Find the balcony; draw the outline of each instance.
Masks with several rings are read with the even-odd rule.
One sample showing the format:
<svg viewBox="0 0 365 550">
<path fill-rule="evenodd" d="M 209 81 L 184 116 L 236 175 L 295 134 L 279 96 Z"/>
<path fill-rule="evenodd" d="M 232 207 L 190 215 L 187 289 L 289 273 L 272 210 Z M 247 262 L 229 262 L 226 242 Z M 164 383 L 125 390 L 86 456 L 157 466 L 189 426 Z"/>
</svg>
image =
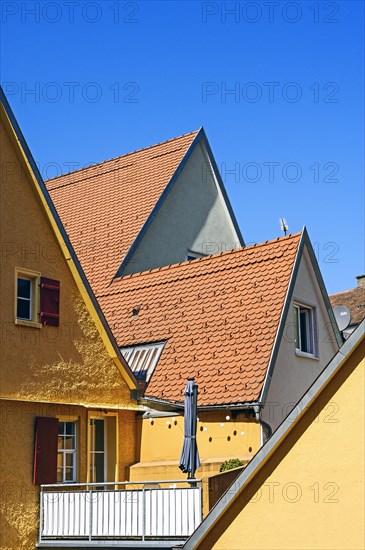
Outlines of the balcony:
<svg viewBox="0 0 365 550">
<path fill-rule="evenodd" d="M 40 495 L 40 518 L 39 547 L 109 547 L 113 546 L 124 547 L 160 547 L 168 548 L 175 544 L 182 544 L 202 522 L 202 495 L 201 480 L 164 480 L 153 481 L 71 484 L 42 485 Z"/>
</svg>

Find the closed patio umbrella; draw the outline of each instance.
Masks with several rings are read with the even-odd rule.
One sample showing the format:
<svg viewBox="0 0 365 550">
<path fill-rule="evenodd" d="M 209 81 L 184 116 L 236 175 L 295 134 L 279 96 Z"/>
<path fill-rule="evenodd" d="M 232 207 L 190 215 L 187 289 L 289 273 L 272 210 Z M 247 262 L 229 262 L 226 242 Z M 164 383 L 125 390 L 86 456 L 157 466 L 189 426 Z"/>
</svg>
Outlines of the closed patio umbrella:
<svg viewBox="0 0 365 550">
<path fill-rule="evenodd" d="M 200 462 L 196 439 L 197 427 L 197 404 L 198 386 L 194 383 L 194 378 L 189 378 L 184 393 L 184 440 L 179 467 L 184 473 L 188 473 L 188 478 L 194 479 L 196 469 L 200 466 Z"/>
</svg>

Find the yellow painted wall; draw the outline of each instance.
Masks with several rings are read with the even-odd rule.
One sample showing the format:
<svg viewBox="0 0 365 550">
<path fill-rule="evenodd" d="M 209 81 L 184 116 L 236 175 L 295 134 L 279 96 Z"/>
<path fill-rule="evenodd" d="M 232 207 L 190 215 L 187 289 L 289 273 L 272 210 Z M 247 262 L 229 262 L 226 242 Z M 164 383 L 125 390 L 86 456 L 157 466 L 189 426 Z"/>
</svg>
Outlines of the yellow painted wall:
<svg viewBox="0 0 365 550">
<path fill-rule="evenodd" d="M 249 550 L 302 549 L 351 550 L 364 548 L 364 389 L 365 345 L 363 341 L 319 397 L 248 486 L 244 490 L 198 547 L 204 550 L 212 549 Z"/>
<path fill-rule="evenodd" d="M 253 417 L 249 419 L 240 414 L 234 419 L 226 420 L 226 416 L 230 414 L 229 412 L 200 413 L 197 429 L 197 441 L 201 460 L 206 461 L 212 458 L 228 457 L 233 458 L 248 457 L 253 456 L 260 446 L 260 427 Z M 148 462 L 166 460 L 178 460 L 182 449 L 184 429 L 184 416 L 174 416 L 151 419 L 138 419 L 138 432 L 140 439 L 140 462 Z"/>
<path fill-rule="evenodd" d="M 1 550 L 23 548 L 27 550 L 34 548 L 38 534 L 39 504 L 39 486 L 32 483 L 35 421 L 37 416 L 46 416 L 67 419 L 78 419 L 78 482 L 87 482 L 87 446 L 88 414 L 101 412 L 70 405 L 59 405 L 3 400 L 0 404 L 0 418 L 1 422 L 0 439 L 0 470 L 1 474 L 0 523 L 0 546 Z M 118 438 L 119 444 L 117 478 L 124 481 L 128 465 L 134 461 L 134 424 L 132 411 L 117 411 L 118 419 Z"/>
<path fill-rule="evenodd" d="M 260 447 L 260 426 L 253 417 L 247 418 L 240 414 L 234 419 L 226 420 L 228 412 L 220 412 L 200 413 L 197 432 L 197 441 L 201 463 L 201 467 L 196 471 L 196 477 L 203 479 L 203 510 L 205 515 L 209 509 L 209 503 L 207 478 L 218 473 L 223 462 L 230 458 L 240 458 L 246 465 Z M 148 480 L 161 480 L 186 479 L 188 475 L 179 470 L 179 461 L 183 443 L 184 421 L 183 416 L 175 416 L 171 417 L 156 418 L 152 420 L 139 418 L 137 422 L 137 446 L 140 450 L 140 460 L 130 468 L 129 479 L 133 481 Z"/>
<path fill-rule="evenodd" d="M 71 403 L 91 403 L 102 406 L 133 406 L 128 388 L 116 366 L 108 354 L 98 331 L 87 310 L 34 190 L 29 174 L 25 170 L 4 126 L 1 121 L 0 163 L 1 185 L 1 224 L 0 228 L 1 242 L 1 307 L 0 311 L 1 333 L 1 396 L 22 399 L 50 400 Z M 47 277 L 61 280 L 60 310 L 60 327 L 31 328 L 27 326 L 19 326 L 14 323 L 15 277 L 15 268 L 23 268 L 38 272 Z"/>
</svg>

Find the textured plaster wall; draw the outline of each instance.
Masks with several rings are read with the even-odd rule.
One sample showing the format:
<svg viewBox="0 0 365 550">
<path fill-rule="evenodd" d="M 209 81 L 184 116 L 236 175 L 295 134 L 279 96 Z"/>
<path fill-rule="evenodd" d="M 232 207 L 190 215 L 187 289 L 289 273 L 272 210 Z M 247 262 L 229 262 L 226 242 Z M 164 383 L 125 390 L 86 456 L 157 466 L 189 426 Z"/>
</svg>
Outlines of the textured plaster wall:
<svg viewBox="0 0 365 550">
<path fill-rule="evenodd" d="M 38 488 L 32 485 L 32 474 L 35 416 L 77 415 L 80 420 L 80 444 L 78 480 L 87 481 L 87 409 L 67 404 L 87 404 L 91 411 L 106 412 L 112 407 L 118 412 L 118 479 L 124 481 L 128 466 L 135 461 L 135 403 L 130 400 L 130 392 L 117 367 L 108 354 L 97 329 L 84 303 L 35 192 L 31 181 L 5 128 L 1 122 L 0 163 L 0 219 L 1 271 L 0 316 L 1 339 L 0 356 L 0 397 L 14 401 L 1 401 L 0 470 L 1 504 L 1 548 L 34 548 L 38 522 Z M 15 267 L 40 272 L 43 276 L 59 280 L 61 284 L 60 305 L 60 326 L 35 328 L 15 324 Z M 37 404 L 33 401 L 63 403 L 63 405 Z"/>
<path fill-rule="evenodd" d="M 0 549 L 34 548 L 38 534 L 39 506 L 39 486 L 32 484 L 35 422 L 37 416 L 55 417 L 64 420 L 78 420 L 78 435 L 77 442 L 78 448 L 77 481 L 82 482 L 87 482 L 87 449 L 88 415 L 95 413 L 100 414 L 100 409 L 91 409 L 70 405 L 55 405 L 43 403 L 36 403 L 0 400 L 0 417 L 1 421 L 0 442 L 1 499 L 0 506 Z M 123 481 L 130 465 L 135 460 L 134 415 L 133 411 L 118 411 L 118 438 L 119 442 L 117 479 Z"/>
<path fill-rule="evenodd" d="M 263 420 L 270 424 L 274 431 L 298 401 L 337 352 L 338 347 L 332 326 L 327 312 L 324 306 L 320 289 L 308 257 L 308 253 L 305 249 L 299 268 L 291 302 L 286 322 L 265 405 L 262 414 Z M 317 334 L 318 358 L 303 357 L 295 353 L 293 303 L 297 302 L 315 307 L 317 319 Z"/>
<path fill-rule="evenodd" d="M 207 169 L 207 161 L 201 145 L 198 144 L 167 197 L 161 208 L 145 234 L 141 242 L 126 268 L 125 275 L 187 260 L 187 249 L 205 254 L 211 254 L 236 248 L 239 244 L 239 239 L 235 231 L 229 215 L 209 169 Z"/>
<path fill-rule="evenodd" d="M 364 383 L 365 347 L 364 341 L 301 420 L 259 473 L 224 514 L 209 534 L 197 548 L 204 550 L 213 548 L 219 550 L 280 550 L 284 549 L 303 550 L 360 550 L 364 548 L 364 451 L 365 447 L 364 402 L 365 387 Z"/>
<path fill-rule="evenodd" d="M 36 195 L 28 175 L 25 171 L 6 132 L 2 126 L 1 139 L 1 261 L 1 393 L 2 397 L 46 400 L 78 403 L 82 402 L 118 406 L 130 404 L 129 390 L 113 361 L 108 355 L 100 336 L 87 310 Z M 16 292 L 15 267 L 39 272 L 44 276 L 61 281 L 60 309 L 60 326 L 36 328 L 14 325 L 14 303 Z"/>
</svg>

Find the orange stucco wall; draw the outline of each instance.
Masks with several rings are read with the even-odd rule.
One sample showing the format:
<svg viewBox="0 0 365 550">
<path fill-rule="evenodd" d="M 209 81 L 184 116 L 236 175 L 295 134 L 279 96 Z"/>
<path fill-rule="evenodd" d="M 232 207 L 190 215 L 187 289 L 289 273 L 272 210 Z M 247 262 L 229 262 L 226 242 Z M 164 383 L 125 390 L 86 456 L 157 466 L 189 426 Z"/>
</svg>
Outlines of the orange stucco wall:
<svg viewBox="0 0 365 550">
<path fill-rule="evenodd" d="M 130 398 L 130 391 L 115 363 L 108 353 L 99 332 L 79 291 L 34 189 L 33 184 L 6 123 L 1 120 L 0 165 L 1 188 L 0 205 L 1 286 L 0 299 L 1 354 L 0 359 L 0 400 L 1 421 L 0 444 L 1 457 L 0 476 L 1 500 L 1 549 L 34 548 L 38 522 L 38 488 L 32 484 L 32 472 L 35 416 L 77 416 L 80 426 L 79 467 L 78 481 L 87 481 L 87 425 L 88 411 L 101 413 L 111 410 L 117 414 L 118 438 L 118 465 L 116 476 L 118 480 L 126 480 L 128 466 L 135 461 L 135 403 Z M 44 277 L 60 280 L 60 327 L 33 327 L 15 324 L 16 268 L 40 272 Z"/>
</svg>

